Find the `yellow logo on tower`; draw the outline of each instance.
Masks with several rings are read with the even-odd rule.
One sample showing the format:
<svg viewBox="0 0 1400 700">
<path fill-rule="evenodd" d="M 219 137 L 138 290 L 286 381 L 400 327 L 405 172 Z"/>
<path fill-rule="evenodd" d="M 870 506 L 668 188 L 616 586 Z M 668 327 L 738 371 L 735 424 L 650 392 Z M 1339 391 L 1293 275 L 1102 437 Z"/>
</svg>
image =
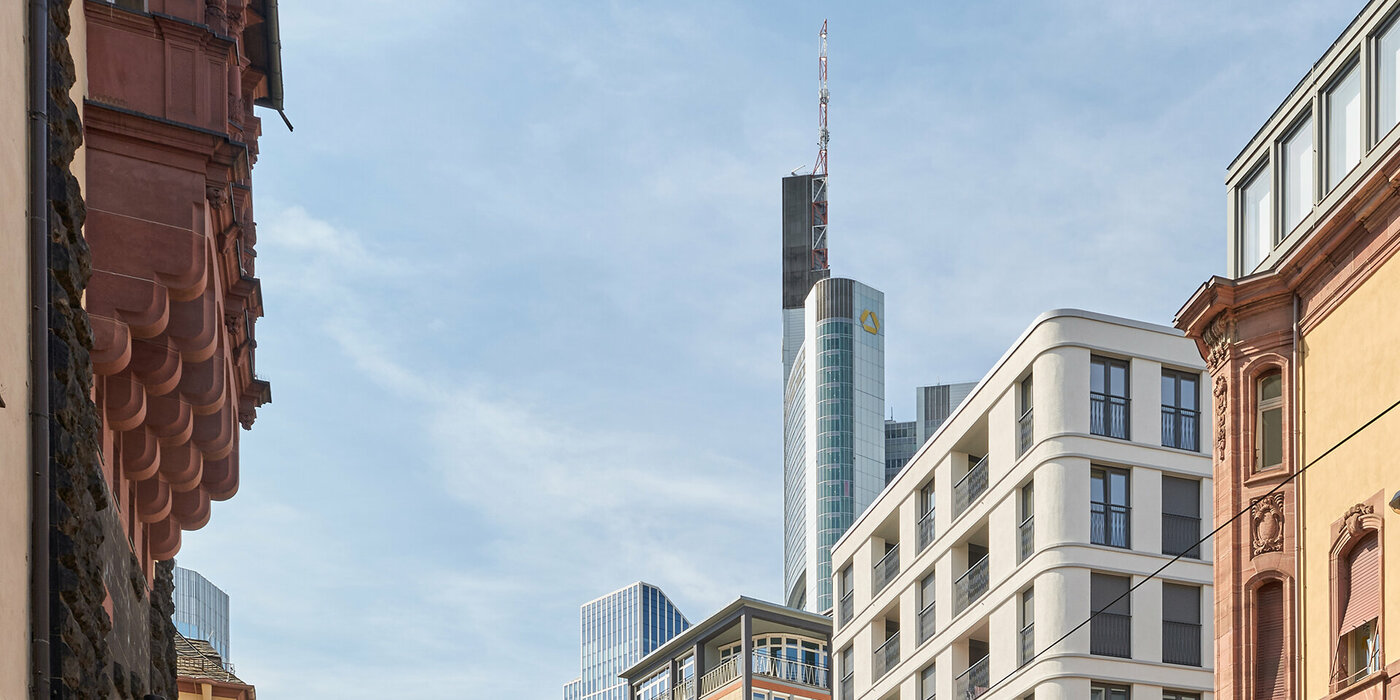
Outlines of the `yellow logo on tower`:
<svg viewBox="0 0 1400 700">
<path fill-rule="evenodd" d="M 880 330 L 880 321 L 876 313 L 868 309 L 863 311 L 860 320 L 863 329 L 867 332 L 873 334 L 878 334 Z"/>
</svg>

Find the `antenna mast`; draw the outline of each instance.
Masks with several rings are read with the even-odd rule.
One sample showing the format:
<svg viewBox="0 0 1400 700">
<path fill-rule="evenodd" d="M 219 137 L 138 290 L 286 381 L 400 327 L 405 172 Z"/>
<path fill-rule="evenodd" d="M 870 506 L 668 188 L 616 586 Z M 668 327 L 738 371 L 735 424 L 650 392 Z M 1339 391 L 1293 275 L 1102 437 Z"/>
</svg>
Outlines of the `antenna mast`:
<svg viewBox="0 0 1400 700">
<path fill-rule="evenodd" d="M 819 111 L 818 154 L 811 181 L 811 228 L 812 271 L 828 270 L 828 253 L 826 239 L 828 218 L 827 183 L 828 169 L 827 150 L 829 138 L 828 123 L 828 110 L 829 92 L 827 82 L 827 21 L 824 20 L 819 36 Z"/>
</svg>

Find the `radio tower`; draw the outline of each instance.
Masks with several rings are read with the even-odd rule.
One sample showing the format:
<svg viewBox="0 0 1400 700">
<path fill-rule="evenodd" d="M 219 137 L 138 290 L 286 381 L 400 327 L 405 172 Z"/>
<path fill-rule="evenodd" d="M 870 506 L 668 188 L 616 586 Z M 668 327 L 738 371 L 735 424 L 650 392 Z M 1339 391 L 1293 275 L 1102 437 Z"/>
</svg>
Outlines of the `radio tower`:
<svg viewBox="0 0 1400 700">
<path fill-rule="evenodd" d="M 819 34 L 819 120 L 818 143 L 819 149 L 811 180 L 811 226 L 812 271 L 828 270 L 828 253 L 826 240 L 828 219 L 828 207 L 827 184 L 828 168 L 827 151 L 829 138 L 828 123 L 828 110 L 829 92 L 827 82 L 827 23 L 825 19 Z"/>
</svg>

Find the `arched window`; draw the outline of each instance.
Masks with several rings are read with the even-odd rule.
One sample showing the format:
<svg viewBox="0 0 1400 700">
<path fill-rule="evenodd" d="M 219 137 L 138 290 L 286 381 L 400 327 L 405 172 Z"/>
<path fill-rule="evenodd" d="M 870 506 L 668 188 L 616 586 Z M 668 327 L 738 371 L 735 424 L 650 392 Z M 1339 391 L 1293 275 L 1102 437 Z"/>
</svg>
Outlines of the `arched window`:
<svg viewBox="0 0 1400 700">
<path fill-rule="evenodd" d="M 1359 538 L 1346 555 L 1337 585 L 1341 587 L 1337 598 L 1341 622 L 1338 631 L 1335 677 L 1341 686 L 1346 686 L 1380 669 L 1381 661 L 1378 619 L 1381 605 L 1379 579 L 1380 569 L 1379 537 L 1377 531 L 1371 530 Z"/>
<path fill-rule="evenodd" d="M 1280 581 L 1271 581 L 1259 587 L 1255 593 L 1254 618 L 1254 700 L 1280 700 L 1286 697 L 1285 632 L 1283 587 Z"/>
<path fill-rule="evenodd" d="M 1279 467 L 1283 461 L 1283 391 L 1281 371 L 1273 371 L 1261 377 L 1257 382 L 1255 431 L 1256 435 L 1256 470 L 1262 471 Z"/>
</svg>

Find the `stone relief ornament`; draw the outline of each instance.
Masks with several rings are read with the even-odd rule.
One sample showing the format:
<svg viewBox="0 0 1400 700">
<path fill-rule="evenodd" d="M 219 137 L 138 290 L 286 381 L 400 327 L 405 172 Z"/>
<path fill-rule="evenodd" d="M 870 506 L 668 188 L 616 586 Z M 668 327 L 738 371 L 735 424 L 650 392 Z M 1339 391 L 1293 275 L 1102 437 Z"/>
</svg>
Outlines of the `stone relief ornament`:
<svg viewBox="0 0 1400 700">
<path fill-rule="evenodd" d="M 1223 373 L 1215 377 L 1213 388 L 1215 424 L 1215 445 L 1217 457 L 1220 461 L 1224 462 L 1227 439 L 1227 417 L 1226 412 L 1228 400 L 1228 383 Z"/>
<path fill-rule="evenodd" d="M 1284 495 L 1280 493 L 1275 493 L 1268 496 L 1251 500 L 1251 529 L 1252 557 L 1265 553 L 1282 551 L 1284 526 L 1284 517 L 1283 513 Z"/>
<path fill-rule="evenodd" d="M 1342 531 L 1354 537 L 1359 536 L 1363 529 L 1363 517 L 1372 515 L 1375 512 L 1373 506 L 1364 504 L 1356 504 L 1350 508 L 1344 516 L 1342 526 Z"/>
<path fill-rule="evenodd" d="M 1233 316 L 1227 313 L 1222 313 L 1212 320 L 1202 334 L 1202 339 L 1208 348 L 1206 360 L 1209 368 L 1214 372 L 1221 366 L 1228 357 L 1230 348 L 1236 339 L 1236 325 Z"/>
</svg>

